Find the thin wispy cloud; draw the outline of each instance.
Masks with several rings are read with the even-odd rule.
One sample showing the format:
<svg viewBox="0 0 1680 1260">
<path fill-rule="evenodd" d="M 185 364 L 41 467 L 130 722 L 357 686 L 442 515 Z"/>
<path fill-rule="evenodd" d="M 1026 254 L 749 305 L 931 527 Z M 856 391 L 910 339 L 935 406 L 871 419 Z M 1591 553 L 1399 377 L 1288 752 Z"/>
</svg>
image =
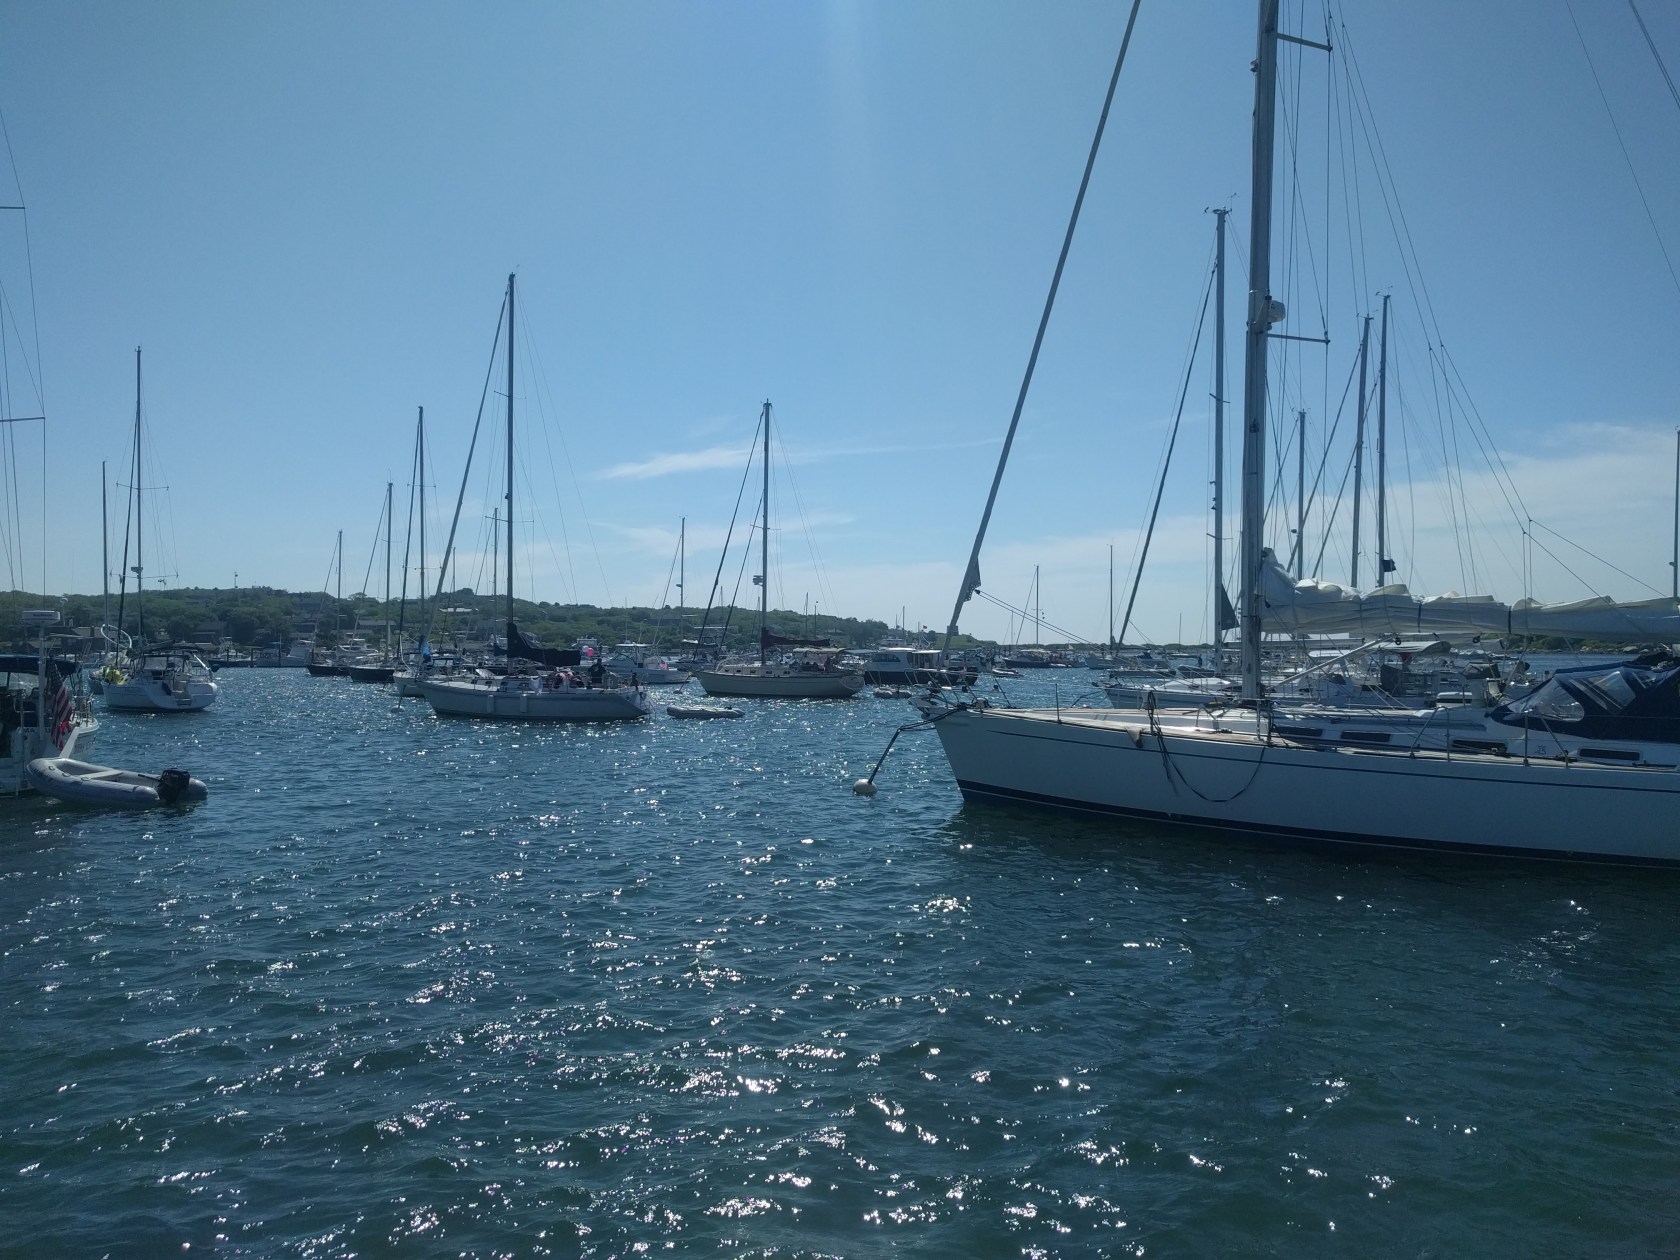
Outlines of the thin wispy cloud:
<svg viewBox="0 0 1680 1260">
<path fill-rule="evenodd" d="M 699 451 L 656 454 L 647 460 L 614 465 L 595 474 L 597 479 L 647 479 L 680 473 L 740 466 L 748 453 L 745 447 L 711 447 Z"/>
<path fill-rule="evenodd" d="M 747 447 L 710 447 L 692 452 L 659 453 L 646 460 L 617 464 L 593 474 L 597 480 L 648 479 L 680 473 L 740 467 L 749 455 Z M 999 445 L 996 439 L 972 439 L 956 442 L 837 447 L 815 450 L 789 450 L 786 458 L 792 463 L 807 464 L 834 459 L 908 455 Z"/>
</svg>

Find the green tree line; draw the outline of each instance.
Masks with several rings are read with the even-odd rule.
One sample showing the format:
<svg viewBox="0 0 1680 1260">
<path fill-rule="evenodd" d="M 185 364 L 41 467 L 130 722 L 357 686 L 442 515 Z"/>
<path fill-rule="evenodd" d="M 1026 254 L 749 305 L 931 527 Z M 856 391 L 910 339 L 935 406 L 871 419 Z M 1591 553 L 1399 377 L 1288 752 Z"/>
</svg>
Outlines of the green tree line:
<svg viewBox="0 0 1680 1260">
<path fill-rule="evenodd" d="M 142 609 L 147 639 L 189 640 L 222 637 L 243 648 L 288 647 L 301 638 L 327 645 L 369 623 L 405 621 L 404 637 L 412 641 L 422 628 L 419 607 L 359 594 L 339 600 L 321 592 L 298 592 L 257 586 L 232 589 L 212 588 L 147 589 L 140 601 L 131 590 L 122 601 L 121 628 L 138 638 Z M 551 646 L 566 646 L 578 638 L 592 638 L 607 644 L 623 641 L 650 642 L 674 653 L 681 641 L 697 639 L 702 627 L 702 610 L 642 607 L 610 607 L 515 600 L 514 616 L 521 628 Z M 18 619 L 25 608 L 53 608 L 62 614 L 61 632 L 118 621 L 119 598 L 81 595 L 47 597 L 20 591 L 0 593 L 0 640 L 21 647 L 30 641 Z M 771 631 L 781 636 L 823 638 L 850 647 L 871 647 L 889 636 L 890 627 L 882 620 L 776 610 L 768 617 Z M 465 588 L 445 594 L 437 603 L 442 610 L 431 615 L 433 642 L 442 645 L 455 636 L 470 636 L 487 623 L 500 624 L 504 601 Z M 725 632 L 724 646 L 740 650 L 758 642 L 757 608 L 712 609 L 705 624 L 708 642 Z M 313 622 L 319 632 L 312 636 L 304 628 Z M 975 642 L 963 636 L 962 647 Z"/>
</svg>

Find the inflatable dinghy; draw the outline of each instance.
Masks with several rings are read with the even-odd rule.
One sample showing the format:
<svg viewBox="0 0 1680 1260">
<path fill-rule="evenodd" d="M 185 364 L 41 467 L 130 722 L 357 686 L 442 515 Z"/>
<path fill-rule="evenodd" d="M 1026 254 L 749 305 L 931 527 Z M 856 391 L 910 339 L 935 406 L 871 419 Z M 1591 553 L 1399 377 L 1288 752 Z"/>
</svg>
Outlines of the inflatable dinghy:
<svg viewBox="0 0 1680 1260">
<path fill-rule="evenodd" d="M 45 796 L 70 804 L 142 808 L 198 802 L 208 798 L 207 785 L 183 770 L 169 769 L 156 775 L 111 768 L 63 757 L 33 759 L 26 768 L 26 776 L 31 787 Z"/>
<path fill-rule="evenodd" d="M 744 711 L 739 708 L 707 705 L 673 705 L 667 706 L 667 712 L 672 718 L 694 719 L 738 718 L 743 716 Z"/>
<path fill-rule="evenodd" d="M 905 699 L 910 698 L 911 692 L 908 688 L 888 686 L 876 686 L 873 691 L 874 697 L 884 699 Z"/>
</svg>

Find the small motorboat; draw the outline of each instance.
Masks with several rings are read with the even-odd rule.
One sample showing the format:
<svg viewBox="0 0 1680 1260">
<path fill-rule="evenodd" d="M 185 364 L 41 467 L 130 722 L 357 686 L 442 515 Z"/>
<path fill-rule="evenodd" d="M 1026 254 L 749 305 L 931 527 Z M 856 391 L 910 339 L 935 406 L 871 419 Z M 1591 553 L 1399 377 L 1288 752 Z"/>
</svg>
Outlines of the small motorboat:
<svg viewBox="0 0 1680 1260">
<path fill-rule="evenodd" d="M 207 785 L 184 770 L 168 769 L 156 775 L 106 767 L 69 758 L 35 758 L 27 764 L 26 777 L 30 786 L 45 796 L 70 804 L 138 808 L 195 803 L 208 798 Z"/>
<path fill-rule="evenodd" d="M 675 704 L 667 706 L 666 712 L 673 718 L 693 719 L 741 718 L 745 712 L 740 708 L 711 705 L 700 705 L 696 704 L 686 705 Z"/>
</svg>

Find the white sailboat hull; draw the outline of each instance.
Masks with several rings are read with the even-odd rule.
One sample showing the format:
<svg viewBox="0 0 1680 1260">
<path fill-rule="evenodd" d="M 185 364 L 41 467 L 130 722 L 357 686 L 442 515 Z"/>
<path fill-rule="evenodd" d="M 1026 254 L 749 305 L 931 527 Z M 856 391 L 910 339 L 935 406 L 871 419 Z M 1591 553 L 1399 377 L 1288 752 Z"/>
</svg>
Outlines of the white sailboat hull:
<svg viewBox="0 0 1680 1260">
<path fill-rule="evenodd" d="M 203 679 L 171 676 L 166 678 L 132 677 L 116 683 L 106 681 L 103 699 L 108 710 L 132 712 L 182 712 L 203 710 L 213 704 L 218 694 L 218 683 Z"/>
<path fill-rule="evenodd" d="M 1163 730 L 1133 715 L 1093 710 L 996 710 L 928 707 L 963 797 L 1233 831 L 1288 841 L 1639 863 L 1680 863 L 1680 772 L 1672 768 L 1612 766 L 1494 756 L 1308 747 L 1237 731 Z"/>
<path fill-rule="evenodd" d="M 397 696 L 408 698 L 422 698 L 424 694 L 421 682 L 416 674 L 409 670 L 399 670 L 393 676 L 393 685 Z"/>
<path fill-rule="evenodd" d="M 509 683 L 541 680 L 499 679 L 492 682 L 418 680 L 417 687 L 438 715 L 447 716 L 546 721 L 597 721 L 638 719 L 647 716 L 651 708 L 644 693 L 628 688 L 513 686 Z"/>
<path fill-rule="evenodd" d="M 829 672 L 778 666 L 725 666 L 696 672 L 695 676 L 707 694 L 717 696 L 804 699 L 845 699 L 856 695 L 865 684 L 862 672 Z"/>
</svg>

